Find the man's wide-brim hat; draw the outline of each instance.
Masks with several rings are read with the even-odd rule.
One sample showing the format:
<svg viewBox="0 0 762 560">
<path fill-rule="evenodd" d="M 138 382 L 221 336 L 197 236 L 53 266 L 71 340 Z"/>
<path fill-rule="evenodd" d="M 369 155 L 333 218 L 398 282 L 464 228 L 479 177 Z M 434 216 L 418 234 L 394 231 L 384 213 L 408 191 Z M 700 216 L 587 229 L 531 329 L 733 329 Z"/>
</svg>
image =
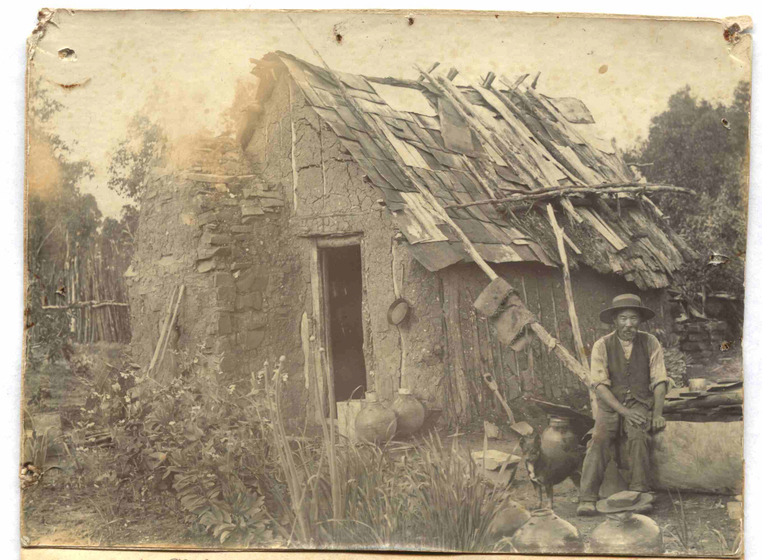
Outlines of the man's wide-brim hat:
<svg viewBox="0 0 762 560">
<path fill-rule="evenodd" d="M 646 511 L 652 508 L 652 503 L 654 499 L 653 494 L 631 491 L 622 491 L 597 502 L 596 507 L 597 511 L 601 513 L 616 513 L 628 511 L 638 512 L 639 511 Z"/>
<path fill-rule="evenodd" d="M 612 324 L 616 316 L 621 311 L 627 309 L 635 309 L 639 311 L 641 316 L 641 320 L 645 321 L 655 317 L 655 312 L 643 305 L 640 297 L 633 294 L 623 294 L 613 298 L 611 306 L 600 313 L 600 320 L 605 323 Z"/>
</svg>

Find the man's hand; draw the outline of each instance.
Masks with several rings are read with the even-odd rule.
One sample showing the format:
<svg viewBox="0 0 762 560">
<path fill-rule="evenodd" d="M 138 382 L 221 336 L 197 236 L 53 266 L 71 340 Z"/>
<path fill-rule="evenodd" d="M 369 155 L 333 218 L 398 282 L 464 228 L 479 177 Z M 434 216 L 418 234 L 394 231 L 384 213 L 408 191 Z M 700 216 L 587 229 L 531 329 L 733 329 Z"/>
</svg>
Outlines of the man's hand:
<svg viewBox="0 0 762 560">
<path fill-rule="evenodd" d="M 634 426 L 641 426 L 647 423 L 648 419 L 647 415 L 640 411 L 636 409 L 628 409 L 623 415 L 625 419 L 629 423 Z"/>
<path fill-rule="evenodd" d="M 654 432 L 658 431 L 662 429 L 666 426 L 666 420 L 660 415 L 654 415 L 652 422 L 652 431 Z"/>
</svg>

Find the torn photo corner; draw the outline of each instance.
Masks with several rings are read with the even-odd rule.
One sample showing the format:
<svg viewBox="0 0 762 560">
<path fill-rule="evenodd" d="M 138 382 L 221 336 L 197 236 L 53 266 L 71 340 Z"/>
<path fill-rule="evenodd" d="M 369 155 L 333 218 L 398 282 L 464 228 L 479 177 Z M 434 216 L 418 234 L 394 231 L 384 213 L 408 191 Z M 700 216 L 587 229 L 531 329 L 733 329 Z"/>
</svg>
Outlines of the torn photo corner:
<svg viewBox="0 0 762 560">
<path fill-rule="evenodd" d="M 743 551 L 743 336 L 751 91 L 751 21 L 494 12 L 299 11 L 43 11 L 28 42 L 25 278 L 26 320 L 22 392 L 22 557 L 162 557 L 292 551 L 301 556 L 331 551 L 622 555 L 725 558 Z"/>
</svg>

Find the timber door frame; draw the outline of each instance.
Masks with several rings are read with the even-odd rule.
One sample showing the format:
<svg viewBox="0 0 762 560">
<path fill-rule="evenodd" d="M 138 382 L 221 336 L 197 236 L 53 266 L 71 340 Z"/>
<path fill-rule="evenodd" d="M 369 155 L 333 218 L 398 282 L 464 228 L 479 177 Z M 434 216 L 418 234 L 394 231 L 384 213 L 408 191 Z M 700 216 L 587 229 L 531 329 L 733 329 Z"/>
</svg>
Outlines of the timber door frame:
<svg viewBox="0 0 762 560">
<path fill-rule="evenodd" d="M 310 269 L 313 311 L 313 320 L 316 342 L 313 346 L 313 358 L 315 366 L 315 376 L 322 403 L 315 403 L 316 407 L 321 405 L 325 407 L 328 395 L 324 379 L 333 385 L 334 376 L 329 314 L 327 303 L 329 299 L 328 286 L 325 281 L 326 275 L 326 265 L 322 250 L 327 248 L 344 247 L 356 245 L 360 246 L 361 262 L 364 262 L 364 241 L 362 233 L 348 233 L 338 236 L 314 237 L 310 239 Z M 325 364 L 327 371 L 324 371 L 323 363 L 320 354 L 320 348 L 325 348 Z M 320 413 L 317 409 L 315 412 L 318 418 Z"/>
</svg>

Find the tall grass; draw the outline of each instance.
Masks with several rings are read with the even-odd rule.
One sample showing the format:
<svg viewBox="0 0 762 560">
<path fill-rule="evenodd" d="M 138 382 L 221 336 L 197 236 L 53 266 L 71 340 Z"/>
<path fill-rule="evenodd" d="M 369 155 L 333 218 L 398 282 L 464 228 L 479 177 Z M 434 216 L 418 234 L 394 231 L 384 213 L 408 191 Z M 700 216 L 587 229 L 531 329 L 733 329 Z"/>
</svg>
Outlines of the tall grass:
<svg viewBox="0 0 762 560">
<path fill-rule="evenodd" d="M 454 437 L 450 452 L 446 453 L 439 436 L 435 434 L 423 441 L 420 458 L 407 476 L 412 486 L 414 506 L 411 510 L 419 522 L 419 526 L 426 532 L 421 548 L 437 551 L 485 552 L 492 549 L 495 544 L 489 534 L 489 528 L 501 507 L 501 503 L 508 495 L 508 488 L 501 489 L 489 486 L 481 475 L 483 468 L 476 465 L 469 452 L 464 458 Z"/>
<path fill-rule="evenodd" d="M 684 501 L 679 490 L 677 490 L 679 501 L 680 509 L 678 510 L 676 503 L 669 489 L 668 490 L 669 496 L 672 503 L 673 509 L 679 521 L 678 526 L 667 525 L 665 528 L 665 533 L 668 533 L 673 536 L 683 551 L 688 552 L 690 548 L 690 536 L 685 512 Z"/>
<path fill-rule="evenodd" d="M 455 438 L 448 450 L 436 434 L 413 446 L 392 443 L 382 447 L 371 445 L 356 445 L 344 440 L 337 442 L 334 424 L 321 415 L 322 441 L 305 442 L 303 438 L 291 438 L 287 435 L 279 411 L 280 385 L 276 366 L 274 395 L 271 402 L 273 433 L 289 491 L 289 501 L 282 500 L 287 522 L 279 524 L 279 531 L 289 546 L 312 548 L 414 549 L 418 550 L 480 552 L 495 550 L 495 543 L 488 530 L 510 489 L 491 486 L 480 474 L 480 469 L 468 453 L 464 453 Z M 333 395 L 329 394 L 329 410 L 335 410 Z"/>
</svg>

